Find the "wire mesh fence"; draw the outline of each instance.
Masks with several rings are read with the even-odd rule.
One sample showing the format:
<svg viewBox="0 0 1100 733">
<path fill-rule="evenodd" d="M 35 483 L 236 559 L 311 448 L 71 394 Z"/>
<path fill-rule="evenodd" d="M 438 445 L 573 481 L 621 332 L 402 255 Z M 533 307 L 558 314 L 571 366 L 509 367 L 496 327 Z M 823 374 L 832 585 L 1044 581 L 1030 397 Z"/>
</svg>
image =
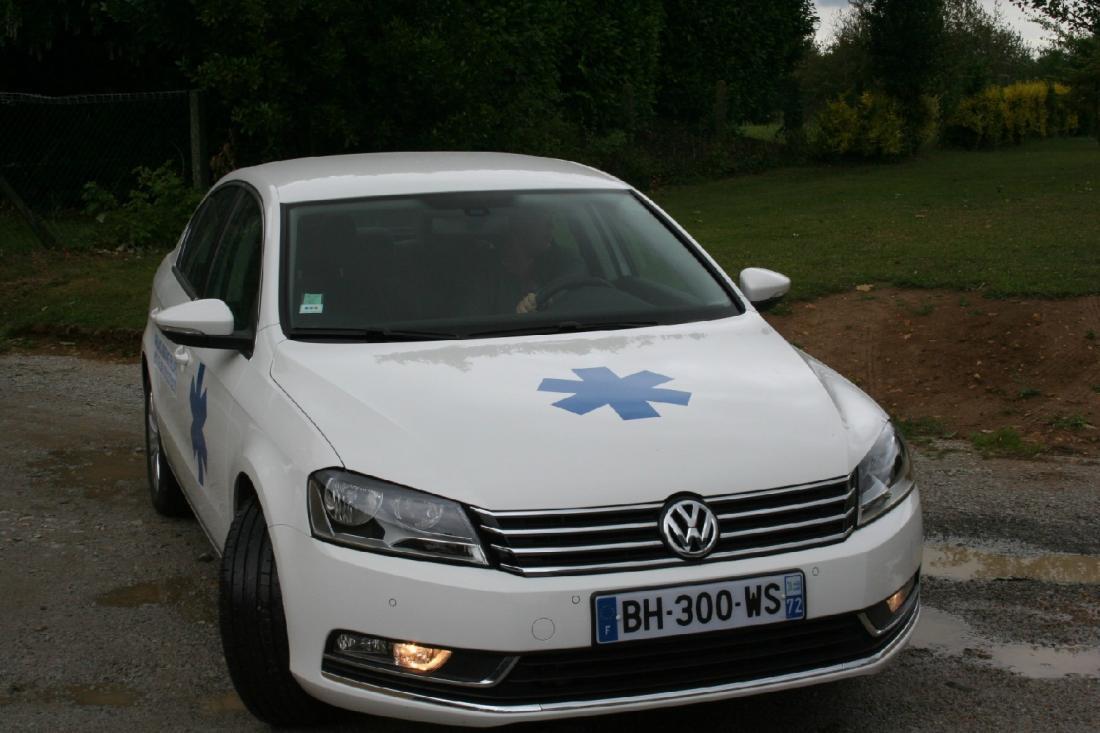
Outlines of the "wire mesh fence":
<svg viewBox="0 0 1100 733">
<path fill-rule="evenodd" d="M 135 169 L 142 166 L 154 168 L 167 164 L 187 182 L 201 166 L 193 166 L 192 139 L 194 133 L 193 99 L 188 91 L 164 91 L 147 93 L 99 94 L 52 97 L 30 94 L 0 92 L 0 248 L 16 250 L 37 246 L 79 247 L 85 245 L 91 221 L 84 200 L 85 185 L 91 182 L 122 200 L 135 185 Z"/>
</svg>

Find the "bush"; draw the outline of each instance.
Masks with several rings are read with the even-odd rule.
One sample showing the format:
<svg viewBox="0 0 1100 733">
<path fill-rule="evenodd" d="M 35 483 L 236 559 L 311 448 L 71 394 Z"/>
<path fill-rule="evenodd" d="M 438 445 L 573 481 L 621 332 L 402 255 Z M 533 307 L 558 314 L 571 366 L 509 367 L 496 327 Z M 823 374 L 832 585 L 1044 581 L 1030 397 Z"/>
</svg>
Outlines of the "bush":
<svg viewBox="0 0 1100 733">
<path fill-rule="evenodd" d="M 941 110 L 939 97 L 929 95 L 923 95 L 918 99 L 916 104 L 915 123 L 910 132 L 914 137 L 909 140 L 911 147 L 910 153 L 934 143 L 938 139 L 941 127 Z"/>
<path fill-rule="evenodd" d="M 114 194 L 94 182 L 85 184 L 82 195 L 85 205 L 85 212 L 94 218 L 97 224 L 92 231 L 92 244 L 113 249 L 141 249 L 154 248 L 169 249 L 176 241 L 202 196 L 200 192 L 187 185 L 174 170 L 171 163 L 166 163 L 156 169 L 141 167 L 133 170 L 138 183 L 124 203 L 120 203 Z"/>
<path fill-rule="evenodd" d="M 979 93 L 963 99 L 945 122 L 944 142 L 970 148 L 986 147 L 990 148 L 1009 143 L 1018 144 L 1029 138 L 1040 138 L 1074 133 L 1078 125 L 1077 116 L 1071 107 L 1069 88 L 1060 84 L 1035 81 L 1015 83 L 1005 86 L 991 86 Z"/>
<path fill-rule="evenodd" d="M 894 158 L 905 152 L 904 122 L 899 106 L 895 100 L 883 94 L 864 92 L 853 105 L 841 98 L 829 103 L 819 112 L 810 125 L 809 142 L 811 155 L 820 158 Z"/>
<path fill-rule="evenodd" d="M 668 125 L 633 135 L 620 130 L 602 136 L 589 136 L 585 141 L 563 149 L 561 155 L 606 171 L 643 190 L 654 190 L 666 185 L 712 179 L 760 171 L 798 160 L 796 152 L 786 143 L 749 138 L 732 131 L 718 137 L 701 130 L 679 125 Z"/>
</svg>

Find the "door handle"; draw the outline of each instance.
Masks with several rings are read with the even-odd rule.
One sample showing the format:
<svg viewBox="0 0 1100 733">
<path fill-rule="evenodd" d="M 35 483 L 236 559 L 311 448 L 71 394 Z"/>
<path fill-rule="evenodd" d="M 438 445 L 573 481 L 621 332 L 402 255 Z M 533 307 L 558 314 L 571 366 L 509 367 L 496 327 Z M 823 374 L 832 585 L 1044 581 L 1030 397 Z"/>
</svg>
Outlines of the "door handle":
<svg viewBox="0 0 1100 733">
<path fill-rule="evenodd" d="M 176 361 L 182 365 L 188 365 L 191 359 L 189 350 L 184 346 L 178 346 L 175 350 L 173 355 Z"/>
</svg>

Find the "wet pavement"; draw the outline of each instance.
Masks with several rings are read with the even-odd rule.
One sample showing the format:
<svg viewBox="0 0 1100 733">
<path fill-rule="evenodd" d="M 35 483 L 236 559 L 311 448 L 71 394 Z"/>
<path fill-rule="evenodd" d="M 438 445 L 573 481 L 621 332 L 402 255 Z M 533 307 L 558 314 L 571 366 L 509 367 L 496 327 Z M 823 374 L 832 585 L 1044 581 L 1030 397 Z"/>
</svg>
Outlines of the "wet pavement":
<svg viewBox="0 0 1100 733">
<path fill-rule="evenodd" d="M 4 355 L 0 365 L 0 730 L 262 730 L 243 708 L 228 679 L 217 633 L 217 563 L 195 521 L 158 518 L 147 502 L 142 448 L 140 379 L 137 366 L 55 357 Z M 689 708 L 524 726 L 529 730 L 593 731 L 682 729 L 685 719 L 694 728 L 769 730 L 1099 730 L 1100 721 L 1100 464 L 1070 457 L 1033 462 L 985 461 L 956 444 L 917 456 L 928 540 L 925 552 L 922 619 L 912 645 L 882 674 L 817 687 Z M 404 730 L 429 727 L 347 715 L 331 730 Z"/>
<path fill-rule="evenodd" d="M 936 653 L 968 657 L 1031 679 L 1050 679 L 1073 676 L 1100 677 L 1100 648 L 1092 647 L 1072 648 L 1031 644 L 999 642 L 982 636 L 962 617 L 928 606 L 923 609 L 919 626 L 910 644 L 914 649 L 929 649 Z"/>
<path fill-rule="evenodd" d="M 927 576 L 958 581 L 1028 579 L 1054 583 L 1075 583 L 1100 584 L 1100 556 L 1051 552 L 1040 554 L 1013 554 L 959 544 L 953 546 L 926 544 L 923 556 L 922 573 Z"/>
</svg>

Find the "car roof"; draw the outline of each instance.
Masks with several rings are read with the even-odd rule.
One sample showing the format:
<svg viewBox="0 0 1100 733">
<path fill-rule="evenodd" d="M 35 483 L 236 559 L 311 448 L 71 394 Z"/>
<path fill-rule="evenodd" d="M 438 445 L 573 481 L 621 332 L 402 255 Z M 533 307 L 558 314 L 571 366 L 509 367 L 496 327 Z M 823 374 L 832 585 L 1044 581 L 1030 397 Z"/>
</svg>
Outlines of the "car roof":
<svg viewBox="0 0 1100 733">
<path fill-rule="evenodd" d="M 630 189 L 628 185 L 612 176 L 587 166 L 562 160 L 515 154 L 483 152 L 409 152 L 357 154 L 304 158 L 274 162 L 236 170 L 222 180 L 243 180 L 260 190 L 275 189 L 279 202 L 288 203 L 389 195 L 496 190 L 603 189 Z"/>
</svg>

